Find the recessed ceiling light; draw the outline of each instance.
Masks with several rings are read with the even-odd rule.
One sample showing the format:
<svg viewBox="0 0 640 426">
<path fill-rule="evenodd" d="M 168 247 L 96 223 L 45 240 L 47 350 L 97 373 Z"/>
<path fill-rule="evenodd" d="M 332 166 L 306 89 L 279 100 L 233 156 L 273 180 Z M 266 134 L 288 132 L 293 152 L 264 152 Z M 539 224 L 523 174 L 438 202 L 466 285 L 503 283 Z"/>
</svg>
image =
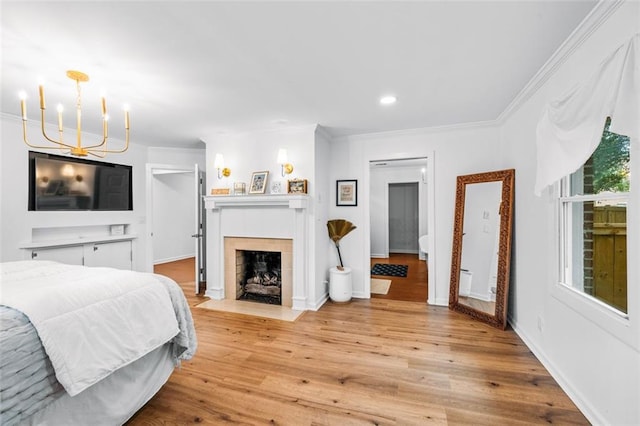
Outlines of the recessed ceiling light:
<svg viewBox="0 0 640 426">
<path fill-rule="evenodd" d="M 380 104 L 384 105 L 388 105 L 393 104 L 395 103 L 397 99 L 395 96 L 391 95 L 387 96 L 384 96 L 380 98 Z"/>
</svg>

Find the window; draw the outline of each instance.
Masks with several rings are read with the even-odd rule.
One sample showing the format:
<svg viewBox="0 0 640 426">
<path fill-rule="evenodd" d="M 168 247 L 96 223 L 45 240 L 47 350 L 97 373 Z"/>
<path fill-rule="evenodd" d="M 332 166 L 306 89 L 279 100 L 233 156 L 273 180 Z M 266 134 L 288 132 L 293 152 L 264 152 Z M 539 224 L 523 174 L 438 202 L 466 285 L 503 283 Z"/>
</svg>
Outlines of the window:
<svg viewBox="0 0 640 426">
<path fill-rule="evenodd" d="M 581 168 L 561 181 L 560 192 L 560 235 L 561 261 L 560 282 L 583 294 L 594 298 L 623 313 L 627 314 L 627 206 L 630 188 L 629 170 L 630 162 L 630 138 L 609 131 L 610 119 L 607 119 L 599 146 Z"/>
</svg>

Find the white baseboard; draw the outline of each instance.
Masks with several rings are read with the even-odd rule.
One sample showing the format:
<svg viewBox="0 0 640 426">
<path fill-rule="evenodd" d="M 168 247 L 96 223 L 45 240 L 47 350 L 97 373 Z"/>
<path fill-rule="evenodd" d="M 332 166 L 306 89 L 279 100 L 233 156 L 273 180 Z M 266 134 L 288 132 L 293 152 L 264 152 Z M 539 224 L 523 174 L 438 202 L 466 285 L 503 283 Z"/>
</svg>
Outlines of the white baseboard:
<svg viewBox="0 0 640 426">
<path fill-rule="evenodd" d="M 323 295 L 320 300 L 312 304 L 307 306 L 309 310 L 316 311 L 320 309 L 329 299 L 329 294 L 327 293 Z"/>
<path fill-rule="evenodd" d="M 434 305 L 437 306 L 447 306 L 449 305 L 449 301 L 448 297 L 446 298 L 436 298 L 435 301 Z"/>
<path fill-rule="evenodd" d="M 472 292 L 471 293 L 469 296 L 470 297 L 478 299 L 486 302 L 490 302 L 492 301 L 491 296 L 490 294 L 484 294 Z"/>
<path fill-rule="evenodd" d="M 509 317 L 508 322 L 516 333 L 541 363 L 549 372 L 563 390 L 585 416 L 591 424 L 604 425 L 609 423 L 600 414 L 596 408 L 585 399 L 583 395 L 579 392 L 563 374 L 561 370 L 556 367 L 553 362 L 547 358 L 543 350 L 533 343 L 534 341 L 521 329 Z"/>
<path fill-rule="evenodd" d="M 391 254 L 395 253 L 400 254 L 419 254 L 419 250 L 415 250 L 397 249 L 391 249 L 390 247 L 389 252 Z"/>
</svg>

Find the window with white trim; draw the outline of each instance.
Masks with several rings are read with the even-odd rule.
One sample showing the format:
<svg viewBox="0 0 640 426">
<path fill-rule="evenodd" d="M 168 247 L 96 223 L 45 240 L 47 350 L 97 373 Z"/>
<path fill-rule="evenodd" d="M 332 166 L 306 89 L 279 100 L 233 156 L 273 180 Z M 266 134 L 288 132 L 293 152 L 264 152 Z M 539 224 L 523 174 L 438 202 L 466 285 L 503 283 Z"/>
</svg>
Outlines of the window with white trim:
<svg viewBox="0 0 640 426">
<path fill-rule="evenodd" d="M 561 261 L 560 282 L 586 296 L 591 297 L 622 313 L 627 314 L 627 204 L 629 199 L 630 183 L 629 169 L 630 165 L 630 138 L 609 131 L 610 119 L 607 119 L 599 146 L 581 168 L 561 181 L 559 201 L 561 230 L 560 235 Z"/>
</svg>

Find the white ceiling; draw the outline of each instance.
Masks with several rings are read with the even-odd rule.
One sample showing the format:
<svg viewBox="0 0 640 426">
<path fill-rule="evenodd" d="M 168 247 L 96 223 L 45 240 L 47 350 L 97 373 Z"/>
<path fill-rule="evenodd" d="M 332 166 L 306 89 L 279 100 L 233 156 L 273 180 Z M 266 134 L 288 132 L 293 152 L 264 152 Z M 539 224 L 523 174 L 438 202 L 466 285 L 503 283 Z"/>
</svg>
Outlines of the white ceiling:
<svg viewBox="0 0 640 426">
<path fill-rule="evenodd" d="M 100 92 L 106 90 L 110 120 L 110 136 L 123 138 L 121 103 L 131 104 L 131 142 L 157 146 L 197 146 L 201 141 L 231 133 L 319 123 L 335 136 L 489 121 L 497 118 L 596 4 L 596 0 L 546 1 L 470 1 L 288 2 L 138 1 L 106 2 L 5 1 L 1 2 L 2 45 L 1 112 L 19 116 L 18 91 L 27 91 L 29 119 L 39 119 L 37 81 L 44 79 L 49 122 L 55 123 L 55 105 L 61 101 L 66 105 L 65 126 L 73 128 L 74 82 L 64 75 L 67 69 L 78 69 L 90 75 L 91 81 L 83 85 L 83 129 L 100 133 Z M 382 107 L 377 100 L 384 94 L 396 94 L 398 103 Z"/>
</svg>

